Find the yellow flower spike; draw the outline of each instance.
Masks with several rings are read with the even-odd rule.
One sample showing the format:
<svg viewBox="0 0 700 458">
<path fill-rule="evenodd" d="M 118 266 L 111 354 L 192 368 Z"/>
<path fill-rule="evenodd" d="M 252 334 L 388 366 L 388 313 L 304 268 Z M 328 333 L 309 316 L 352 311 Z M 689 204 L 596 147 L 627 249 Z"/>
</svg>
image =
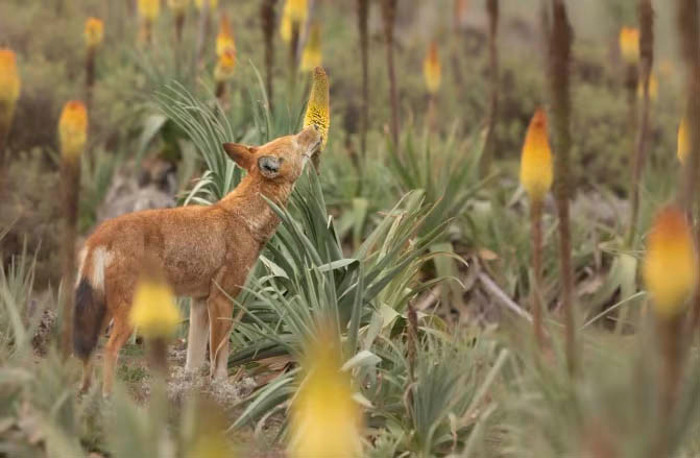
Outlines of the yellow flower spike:
<svg viewBox="0 0 700 458">
<path fill-rule="evenodd" d="M 16 63 L 16 55 L 12 50 L 5 48 L 0 48 L 0 104 L 7 105 L 13 107 L 20 95 L 21 83 Z"/>
<path fill-rule="evenodd" d="M 138 11 L 140 16 L 144 19 L 151 22 L 155 21 L 159 15 L 160 11 L 160 0 L 138 0 Z"/>
<path fill-rule="evenodd" d="M 353 399 L 353 392 L 349 375 L 341 371 L 341 356 L 339 350 L 340 340 L 336 338 L 322 338 L 308 348 L 302 366 L 303 378 L 299 389 L 290 406 L 290 440 L 288 452 L 290 458 L 324 457 L 345 458 L 361 457 L 362 447 L 361 441 L 362 419 L 360 407 Z"/>
<path fill-rule="evenodd" d="M 58 131 L 60 147 L 62 156 L 72 161 L 78 159 L 83 153 L 87 140 L 87 130 L 88 126 L 87 111 L 85 105 L 79 101 L 69 101 L 64 106 L 59 121 Z"/>
<path fill-rule="evenodd" d="M 685 215 L 680 209 L 670 206 L 660 211 L 655 218 L 647 243 L 646 255 L 644 260 L 643 273 L 646 286 L 652 298 L 654 313 L 663 318 L 671 318 L 683 311 L 688 298 L 695 290 L 698 273 L 697 256 L 693 240 L 693 236 Z"/>
<path fill-rule="evenodd" d="M 229 49 L 224 52 L 219 58 L 216 66 L 214 72 L 214 78 L 216 82 L 222 82 L 230 80 L 234 75 L 236 64 L 236 52 Z"/>
<path fill-rule="evenodd" d="M 319 23 L 314 23 L 311 27 L 309 37 L 303 51 L 301 65 L 300 67 L 301 71 L 306 72 L 313 70 L 313 69 L 322 65 L 321 33 L 321 29 Z"/>
<path fill-rule="evenodd" d="M 325 148 L 328 138 L 328 134 L 330 126 L 330 106 L 329 81 L 325 70 L 321 66 L 314 68 L 313 75 L 313 81 L 310 95 L 304 120 L 304 127 L 315 125 L 321 136 L 322 140 L 321 151 Z"/>
<path fill-rule="evenodd" d="M 658 80 L 654 74 L 651 74 L 649 81 L 649 93 L 650 101 L 654 102 L 657 100 L 659 87 Z M 644 88 L 643 83 L 640 79 L 638 86 L 638 97 L 641 99 L 644 95 Z"/>
<path fill-rule="evenodd" d="M 192 439 L 186 448 L 185 455 L 186 458 L 234 458 L 236 455 L 235 450 L 226 434 L 227 424 L 227 420 L 226 416 L 215 402 L 203 397 L 195 400 L 195 414 L 192 419 L 192 423 L 188 425 L 192 428 L 191 435 Z"/>
<path fill-rule="evenodd" d="M 175 332 L 181 320 L 180 312 L 175 303 L 175 298 L 170 287 L 166 282 L 153 278 L 142 278 L 137 285 L 134 295 L 129 317 L 130 322 L 146 339 L 159 339 L 171 337 Z"/>
<path fill-rule="evenodd" d="M 639 30 L 636 28 L 626 27 L 622 27 L 619 34 L 619 45 L 621 54 L 624 60 L 630 65 L 637 65 L 640 56 L 639 39 Z"/>
<path fill-rule="evenodd" d="M 217 57 L 221 57 L 226 51 L 236 52 L 235 42 L 228 18 L 225 12 L 221 14 L 218 34 L 216 40 L 216 53 Z"/>
<path fill-rule="evenodd" d="M 209 9 L 210 11 L 217 8 L 218 6 L 218 0 L 208 0 L 209 2 Z M 195 0 L 195 4 L 198 10 L 200 10 L 203 8 L 205 0 Z"/>
<path fill-rule="evenodd" d="M 547 193 L 550 189 L 553 181 L 553 175 L 552 154 L 548 138 L 547 125 L 547 117 L 545 111 L 541 108 L 536 110 L 530 123 L 522 150 L 520 176 L 521 184 L 528 194 L 531 200 L 536 202 L 542 201 Z"/>
<path fill-rule="evenodd" d="M 168 7 L 177 15 L 185 14 L 184 13 L 189 5 L 189 0 L 168 0 Z"/>
<path fill-rule="evenodd" d="M 437 93 L 440 87 L 442 74 L 437 43 L 433 41 L 430 46 L 424 61 L 423 68 L 425 82 L 428 92 L 433 95 Z"/>
<path fill-rule="evenodd" d="M 677 156 L 681 164 L 685 164 L 685 161 L 688 155 L 690 147 L 690 142 L 689 135 L 687 127 L 687 120 L 684 116 L 681 121 L 678 129 L 677 140 Z"/>
<path fill-rule="evenodd" d="M 288 1 L 283 8 L 282 17 L 280 23 L 280 35 L 282 39 L 285 43 L 289 43 L 291 41 L 292 31 L 292 22 L 290 12 L 290 5 Z"/>
<path fill-rule="evenodd" d="M 86 46 L 90 48 L 95 48 L 101 45 L 103 41 L 104 35 L 104 24 L 102 20 L 93 17 L 89 17 L 85 23 L 84 35 Z"/>
<path fill-rule="evenodd" d="M 289 16 L 290 20 L 294 23 L 302 24 L 306 21 L 308 10 L 308 0 L 287 0 L 289 11 Z"/>
</svg>

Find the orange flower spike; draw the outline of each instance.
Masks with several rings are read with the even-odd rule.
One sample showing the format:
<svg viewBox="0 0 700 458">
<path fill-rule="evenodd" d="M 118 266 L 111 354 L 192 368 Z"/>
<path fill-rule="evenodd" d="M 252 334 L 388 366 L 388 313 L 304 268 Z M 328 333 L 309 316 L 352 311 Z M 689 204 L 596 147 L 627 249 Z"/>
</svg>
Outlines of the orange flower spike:
<svg viewBox="0 0 700 458">
<path fill-rule="evenodd" d="M 626 27 L 622 27 L 619 34 L 619 45 L 621 54 L 624 60 L 630 65 L 637 65 L 640 57 L 639 36 L 639 30 L 636 28 Z"/>
<path fill-rule="evenodd" d="M 152 22 L 156 20 L 159 15 L 160 11 L 160 0 L 138 0 L 138 11 L 140 16 L 145 20 Z"/>
<path fill-rule="evenodd" d="M 222 82 L 230 80 L 233 78 L 234 73 L 236 65 L 236 56 L 235 51 L 227 50 L 219 57 L 214 72 L 214 78 L 216 82 Z"/>
<path fill-rule="evenodd" d="M 655 218 L 647 243 L 647 247 L 643 269 L 645 284 L 652 298 L 654 313 L 663 318 L 671 318 L 682 312 L 688 298 L 695 290 L 698 273 L 697 255 L 693 240 L 693 236 L 685 215 L 680 209 L 670 206 L 660 211 Z"/>
<path fill-rule="evenodd" d="M 13 107 L 19 97 L 21 88 L 21 82 L 16 63 L 16 55 L 12 50 L 5 48 L 0 48 L 0 104 L 7 104 Z"/>
<path fill-rule="evenodd" d="M 425 81 L 428 92 L 433 95 L 437 93 L 440 87 L 442 74 L 441 65 L 439 57 L 437 43 L 433 41 L 430 46 L 424 62 L 423 68 Z"/>
<path fill-rule="evenodd" d="M 678 129 L 677 140 L 677 156 L 681 164 L 685 164 L 685 161 L 688 155 L 690 147 L 690 141 L 687 126 L 687 121 L 685 117 L 681 121 Z"/>
<path fill-rule="evenodd" d="M 64 106 L 60 117 L 58 130 L 61 153 L 64 157 L 70 160 L 75 160 L 80 157 L 85 147 L 87 139 L 87 130 L 88 126 L 87 111 L 85 105 L 79 101 L 69 101 Z"/>
<path fill-rule="evenodd" d="M 221 57 L 226 51 L 236 52 L 235 42 L 227 14 L 223 12 L 220 18 L 219 31 L 216 40 L 216 53 L 217 57 Z"/>
<path fill-rule="evenodd" d="M 552 155 L 548 137 L 546 112 L 540 108 L 535 113 L 529 125 L 522 151 L 521 161 L 520 178 L 521 183 L 532 201 L 542 201 L 547 193 L 550 189 L 553 181 L 553 172 Z"/>
<path fill-rule="evenodd" d="M 104 37 L 104 25 L 103 21 L 98 18 L 90 17 L 85 21 L 85 27 L 84 34 L 86 46 L 89 48 L 95 48 L 101 45 L 103 41 Z"/>
<path fill-rule="evenodd" d="M 306 22 L 308 11 L 308 0 L 287 0 L 289 9 L 288 13 L 291 21 L 300 24 Z"/>
</svg>

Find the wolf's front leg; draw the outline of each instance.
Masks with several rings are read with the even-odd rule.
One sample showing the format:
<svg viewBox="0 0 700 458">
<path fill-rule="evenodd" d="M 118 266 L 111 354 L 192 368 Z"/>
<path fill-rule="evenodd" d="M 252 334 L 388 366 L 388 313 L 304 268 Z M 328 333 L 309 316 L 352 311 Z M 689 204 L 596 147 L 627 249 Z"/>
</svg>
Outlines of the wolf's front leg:
<svg viewBox="0 0 700 458">
<path fill-rule="evenodd" d="M 230 300 L 224 295 L 220 293 L 216 293 L 209 297 L 208 306 L 211 332 L 210 337 L 210 350 L 211 374 L 214 379 L 226 379 L 228 375 L 228 362 L 230 334 L 232 326 L 232 316 L 233 306 Z"/>
<path fill-rule="evenodd" d="M 202 299 L 192 299 L 190 307 L 190 316 L 187 345 L 187 355 L 186 359 L 185 370 L 189 372 L 195 372 L 199 370 L 204 362 L 209 331 L 209 313 L 207 307 L 206 298 Z"/>
</svg>

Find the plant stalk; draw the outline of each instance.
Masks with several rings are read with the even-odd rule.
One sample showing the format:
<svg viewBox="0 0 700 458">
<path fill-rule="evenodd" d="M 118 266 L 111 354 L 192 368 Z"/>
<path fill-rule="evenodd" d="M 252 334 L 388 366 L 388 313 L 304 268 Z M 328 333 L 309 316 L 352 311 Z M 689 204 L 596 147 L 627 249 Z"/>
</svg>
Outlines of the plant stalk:
<svg viewBox="0 0 700 458">
<path fill-rule="evenodd" d="M 264 39 L 265 67 L 266 88 L 268 103 L 268 108 L 271 112 L 273 108 L 273 78 L 274 56 L 274 40 L 273 40 L 275 28 L 275 7 L 277 0 L 264 0 L 261 7 L 260 13 Z"/>
<path fill-rule="evenodd" d="M 96 48 L 90 45 L 87 49 L 85 64 L 85 97 L 88 113 L 91 113 L 93 91 L 95 82 L 95 68 Z"/>
<path fill-rule="evenodd" d="M 494 153 L 495 139 L 495 126 L 497 121 L 499 93 L 499 65 L 497 40 L 499 17 L 499 0 L 486 0 L 486 6 L 488 14 L 489 26 L 488 38 L 489 66 L 489 75 L 490 83 L 488 112 L 484 145 L 484 151 L 481 159 L 480 168 L 482 177 L 488 175 Z"/>
<path fill-rule="evenodd" d="M 384 28 L 386 51 L 386 55 L 388 70 L 388 76 L 390 89 L 391 121 L 391 136 L 394 147 L 398 153 L 400 148 L 399 141 L 399 109 L 398 92 L 396 75 L 394 53 L 394 34 L 397 3 L 398 0 L 382 0 L 382 15 Z"/>
<path fill-rule="evenodd" d="M 695 198 L 697 191 L 698 169 L 700 165 L 700 132 L 694 127 L 700 125 L 700 26 L 698 22 L 698 0 L 677 0 L 677 20 L 682 56 L 684 60 L 686 69 L 685 88 L 687 102 L 686 111 L 686 118 L 690 127 L 688 130 L 690 145 L 689 153 L 682 171 L 681 180 L 682 186 L 678 194 L 679 205 L 684 209 L 688 215 L 692 215 L 696 203 Z M 690 323 L 695 329 L 700 330 L 700 292 L 696 291 L 693 298 Z M 700 243 L 700 226 L 696 230 L 696 238 Z"/>
<path fill-rule="evenodd" d="M 367 133 L 369 121 L 369 35 L 368 30 L 369 8 L 369 0 L 358 0 L 358 25 L 360 40 L 360 45 L 362 72 L 362 97 L 360 113 L 360 136 L 361 154 L 363 158 L 366 154 L 367 140 Z"/>
<path fill-rule="evenodd" d="M 542 242 L 543 238 L 542 231 L 542 216 L 543 204 L 542 200 L 532 200 L 530 209 L 531 217 L 532 257 L 531 257 L 533 276 L 533 283 L 531 295 L 531 301 L 533 320 L 533 325 L 536 342 L 541 351 L 544 347 L 543 313 L 542 294 Z"/>
<path fill-rule="evenodd" d="M 571 145 L 570 118 L 571 109 L 569 79 L 572 30 L 568 20 L 566 8 L 563 0 L 551 0 L 552 10 L 552 31 L 550 37 L 550 66 L 549 70 L 555 159 L 555 176 L 554 191 L 558 220 L 560 269 L 562 286 L 562 307 L 564 312 L 565 342 L 567 364 L 570 374 L 575 375 L 577 371 L 576 331 L 574 313 L 574 286 L 569 206 L 572 178 L 570 171 L 570 149 Z"/>
<path fill-rule="evenodd" d="M 80 158 L 70 159 L 62 156 L 60 170 L 63 215 L 62 262 L 62 319 L 61 352 L 63 358 L 66 359 L 72 354 L 73 318 L 74 299 L 73 292 L 73 286 L 75 282 L 75 248 L 77 235 L 80 177 Z"/>
<path fill-rule="evenodd" d="M 650 104 L 649 85 L 653 63 L 653 46 L 654 40 L 653 29 L 654 11 L 650 0 L 639 0 L 638 10 L 640 25 L 640 74 L 643 91 L 642 109 L 638 128 L 635 149 L 632 163 L 633 167 L 632 185 L 630 191 L 631 207 L 627 246 L 632 248 L 636 235 L 639 216 L 641 182 L 646 162 L 648 134 L 650 119 Z"/>
<path fill-rule="evenodd" d="M 288 96 L 290 103 L 294 100 L 296 88 L 298 61 L 298 50 L 300 38 L 301 24 L 295 21 L 292 23 L 292 30 L 289 50 L 288 75 L 289 80 L 288 83 Z"/>
</svg>

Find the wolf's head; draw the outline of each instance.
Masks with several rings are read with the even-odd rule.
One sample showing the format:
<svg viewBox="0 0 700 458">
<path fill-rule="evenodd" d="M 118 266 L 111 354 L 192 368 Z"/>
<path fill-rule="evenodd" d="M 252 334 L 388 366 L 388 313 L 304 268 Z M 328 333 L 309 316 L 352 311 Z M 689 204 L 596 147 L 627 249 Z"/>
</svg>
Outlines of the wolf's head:
<svg viewBox="0 0 700 458">
<path fill-rule="evenodd" d="M 283 184 L 290 184 L 295 182 L 301 174 L 305 165 L 310 157 L 317 151 L 321 143 L 321 138 L 315 127 L 311 126 L 306 128 L 297 134 L 278 138 L 264 145 L 257 147 L 233 143 L 225 143 L 223 146 L 228 156 L 255 178 L 259 178 L 265 181 Z"/>
</svg>

